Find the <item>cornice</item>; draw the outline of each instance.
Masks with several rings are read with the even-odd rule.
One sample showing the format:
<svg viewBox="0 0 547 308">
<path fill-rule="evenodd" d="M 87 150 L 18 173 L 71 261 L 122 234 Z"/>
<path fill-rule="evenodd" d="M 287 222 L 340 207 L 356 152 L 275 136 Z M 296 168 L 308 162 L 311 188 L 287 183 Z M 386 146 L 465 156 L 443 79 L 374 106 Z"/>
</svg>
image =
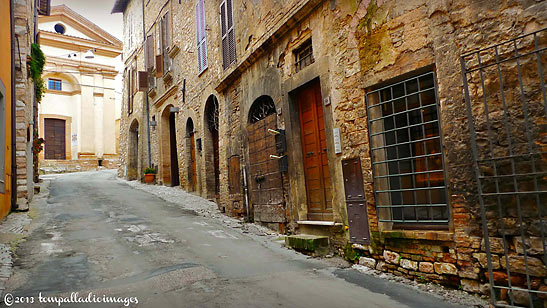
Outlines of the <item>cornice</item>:
<svg viewBox="0 0 547 308">
<path fill-rule="evenodd" d="M 121 54 L 122 54 L 122 48 L 107 44 L 82 38 L 72 36 L 68 36 L 60 34 L 42 30 L 39 33 L 40 44 L 46 46 L 56 47 L 64 49 L 73 50 L 78 50 L 85 51 L 91 49 L 96 49 L 96 54 L 100 55 L 114 58 Z"/>
<path fill-rule="evenodd" d="M 117 74 L 121 73 L 117 71 L 114 66 L 95 63 L 89 62 L 83 62 L 75 60 L 52 56 L 46 56 L 46 70 L 48 65 L 63 66 L 67 66 L 72 67 L 79 70 L 83 72 L 92 71 L 99 71 L 105 73 Z"/>
<path fill-rule="evenodd" d="M 121 41 L 94 23 L 69 8 L 65 5 L 59 5 L 51 8 L 50 16 L 39 16 L 39 22 L 60 21 L 66 22 L 81 32 L 88 36 L 101 41 L 107 44 L 122 48 L 123 44 Z"/>
</svg>

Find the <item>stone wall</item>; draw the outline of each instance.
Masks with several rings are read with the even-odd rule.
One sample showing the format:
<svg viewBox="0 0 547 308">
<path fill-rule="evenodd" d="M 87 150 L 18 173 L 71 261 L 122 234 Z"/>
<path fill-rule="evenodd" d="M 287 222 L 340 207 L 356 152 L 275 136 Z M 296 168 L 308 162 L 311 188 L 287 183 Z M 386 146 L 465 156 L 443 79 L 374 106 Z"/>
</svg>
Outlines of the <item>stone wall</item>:
<svg viewBox="0 0 547 308">
<path fill-rule="evenodd" d="M 466 291 L 488 293 L 486 263 L 472 155 L 459 56 L 463 53 L 545 27 L 545 2 L 517 1 L 377 1 L 256 1 L 234 0 L 237 62 L 227 69 L 223 70 L 217 6 L 205 3 L 207 27 L 208 68 L 200 74 L 197 70 L 195 19 L 195 9 L 184 9 L 175 1 L 151 1 L 147 5 L 146 30 L 152 32 L 158 16 L 171 11 L 173 48 L 180 50 L 173 56 L 172 80 L 157 79 L 156 93 L 150 97 L 150 113 L 159 125 L 151 132 L 152 164 L 162 167 L 162 153 L 169 145 L 160 135 L 165 126 L 160 120 L 162 113 L 170 106 L 180 107 L 176 117 L 176 132 L 181 188 L 188 189 L 189 147 L 186 125 L 192 119 L 196 138 L 201 140 L 202 150 L 197 152 L 197 194 L 216 201 L 228 215 L 245 216 L 244 190 L 229 190 L 229 159 L 238 155 L 241 173 L 249 165 L 248 118 L 250 107 L 259 96 L 267 95 L 275 102 L 277 127 L 286 130 L 289 171 L 283 174 L 285 223 L 262 220 L 258 222 L 283 232 L 326 234 L 335 248 L 346 247 L 346 253 L 363 255 L 362 262 L 381 270 L 414 279 L 462 287 Z M 402 230 L 379 220 L 374 194 L 365 93 L 378 84 L 425 69 L 434 71 L 438 98 L 450 219 L 448 224 L 428 230 Z M 320 84 L 325 121 L 328 164 L 332 188 L 333 217 L 331 226 L 303 224 L 308 218 L 306 194 L 296 92 L 313 81 Z M 348 220 L 345 202 L 341 160 L 359 157 L 361 162 L 371 245 L 349 245 Z M 215 193 L 212 145 L 205 112 L 207 101 L 215 96 L 219 104 L 219 149 L 220 194 Z M 127 133 L 131 120 L 139 118 L 142 166 L 146 166 L 144 153 L 146 149 L 142 92 L 136 95 L 134 114 L 122 117 L 120 146 L 122 171 L 127 164 Z M 311 37 L 314 62 L 301 70 L 295 71 L 295 50 Z M 536 269 L 533 273 L 534 288 L 545 288 L 538 279 L 546 268 L 542 261 L 532 261 Z M 512 240 L 511 259 L 518 264 L 522 259 L 517 238 Z M 342 153 L 334 153 L 333 128 L 340 128 Z M 140 2 L 130 1 L 124 19 L 139 8 Z M 502 264 L 496 262 L 495 280 L 503 279 Z M 500 245 L 493 233 L 492 250 L 497 261 L 502 259 L 493 245 Z M 545 149 L 544 131 L 537 131 L 541 145 Z M 529 245 L 538 250 L 536 239 L 534 234 Z M 480 92 L 476 85 L 470 85 L 474 95 Z M 128 66 L 134 54 L 125 56 Z M 136 53 L 142 59 L 142 47 Z M 183 99 L 183 81 L 186 85 Z M 515 277 L 523 277 L 517 271 Z"/>
<path fill-rule="evenodd" d="M 34 192 L 34 185 L 33 174 L 34 170 L 33 163 L 32 142 L 35 131 L 34 124 L 35 120 L 34 115 L 37 111 L 34 105 L 34 85 L 29 75 L 27 68 L 27 57 L 30 57 L 31 51 L 31 45 L 35 40 L 36 33 L 34 15 L 35 1 L 27 0 L 14 0 L 15 38 L 16 49 L 15 56 L 16 99 L 16 138 L 17 194 L 17 209 L 24 210 L 28 209 L 28 204 L 32 199 Z"/>
</svg>

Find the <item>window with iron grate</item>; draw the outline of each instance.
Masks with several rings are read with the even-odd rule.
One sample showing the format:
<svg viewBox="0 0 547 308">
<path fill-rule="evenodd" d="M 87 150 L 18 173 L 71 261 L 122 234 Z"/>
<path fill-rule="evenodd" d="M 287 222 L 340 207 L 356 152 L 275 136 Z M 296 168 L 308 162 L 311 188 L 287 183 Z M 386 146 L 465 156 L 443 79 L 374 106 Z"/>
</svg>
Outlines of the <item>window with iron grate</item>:
<svg viewBox="0 0 547 308">
<path fill-rule="evenodd" d="M 313 63 L 314 63 L 313 51 L 312 46 L 312 40 L 310 39 L 305 42 L 297 49 L 294 51 L 295 59 L 295 68 L 296 72 L 300 71 L 301 70 L 307 66 Z"/>
<path fill-rule="evenodd" d="M 62 89 L 62 81 L 58 79 L 51 79 L 51 77 L 48 81 L 48 89 L 51 90 L 56 90 L 61 91 Z"/>
<path fill-rule="evenodd" d="M 379 217 L 379 221 L 405 225 L 428 224 L 447 224 L 449 215 L 448 210 L 438 106 L 434 72 L 429 72 L 398 82 L 389 84 L 368 92 L 366 96 L 370 143 L 374 180 L 374 189 Z"/>
</svg>

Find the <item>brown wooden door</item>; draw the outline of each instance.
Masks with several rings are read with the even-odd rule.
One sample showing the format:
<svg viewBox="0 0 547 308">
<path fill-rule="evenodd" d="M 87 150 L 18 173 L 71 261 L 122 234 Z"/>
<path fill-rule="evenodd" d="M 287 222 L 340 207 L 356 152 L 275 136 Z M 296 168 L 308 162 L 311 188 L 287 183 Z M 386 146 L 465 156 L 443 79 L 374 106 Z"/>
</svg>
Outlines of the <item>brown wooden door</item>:
<svg viewBox="0 0 547 308">
<path fill-rule="evenodd" d="M 45 137 L 45 159 L 66 160 L 65 147 L 65 120 L 57 119 L 45 119 L 44 123 Z"/>
<path fill-rule="evenodd" d="M 196 164 L 195 143 L 195 136 L 193 132 L 190 137 L 190 178 L 191 190 L 194 191 L 196 190 L 196 176 L 197 178 L 196 169 Z"/>
<path fill-rule="evenodd" d="M 320 88 L 320 83 L 317 81 L 299 91 L 297 97 L 299 105 L 299 112 L 301 128 L 302 147 L 303 153 L 308 212 L 308 219 L 313 220 L 325 220 L 329 221 L 333 219 L 332 212 L 332 193 L 328 163 L 324 118 Z"/>
<path fill-rule="evenodd" d="M 249 139 L 249 152 L 250 174 L 249 182 L 250 190 L 250 200 L 251 208 L 255 221 L 276 222 L 285 222 L 285 212 L 283 200 L 283 185 L 282 176 L 279 170 L 279 162 L 275 159 L 270 158 L 271 154 L 277 155 L 276 148 L 275 136 L 267 132 L 270 129 L 277 130 L 276 114 L 271 114 L 263 119 L 248 125 Z"/>
</svg>

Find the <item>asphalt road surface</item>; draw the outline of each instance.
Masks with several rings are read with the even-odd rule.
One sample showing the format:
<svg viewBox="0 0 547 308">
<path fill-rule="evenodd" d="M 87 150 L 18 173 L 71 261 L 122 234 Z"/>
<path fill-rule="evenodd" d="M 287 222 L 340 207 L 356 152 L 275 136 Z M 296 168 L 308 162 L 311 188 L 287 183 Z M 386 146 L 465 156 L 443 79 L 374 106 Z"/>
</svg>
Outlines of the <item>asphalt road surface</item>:
<svg viewBox="0 0 547 308">
<path fill-rule="evenodd" d="M 116 179 L 112 172 L 103 171 L 59 175 L 49 182 L 49 198 L 34 206 L 31 232 L 27 240 L 19 244 L 13 276 L 9 280 L 6 292 L 14 295 L 16 300 L 35 302 L 24 304 L 13 304 L 12 307 L 59 307 L 56 301 L 95 300 L 90 304 L 62 302 L 60 307 L 202 307 L 416 307 L 422 308 L 457 307 L 441 299 L 405 286 L 366 275 L 349 268 L 342 269 L 334 265 L 332 261 L 313 259 L 285 248 L 279 242 L 266 237 L 244 233 L 240 230 L 228 227 L 219 219 L 202 217 L 189 210 L 176 206 L 148 193 L 131 187 Z M 97 302 L 110 299 L 122 302 L 116 303 Z"/>
</svg>

